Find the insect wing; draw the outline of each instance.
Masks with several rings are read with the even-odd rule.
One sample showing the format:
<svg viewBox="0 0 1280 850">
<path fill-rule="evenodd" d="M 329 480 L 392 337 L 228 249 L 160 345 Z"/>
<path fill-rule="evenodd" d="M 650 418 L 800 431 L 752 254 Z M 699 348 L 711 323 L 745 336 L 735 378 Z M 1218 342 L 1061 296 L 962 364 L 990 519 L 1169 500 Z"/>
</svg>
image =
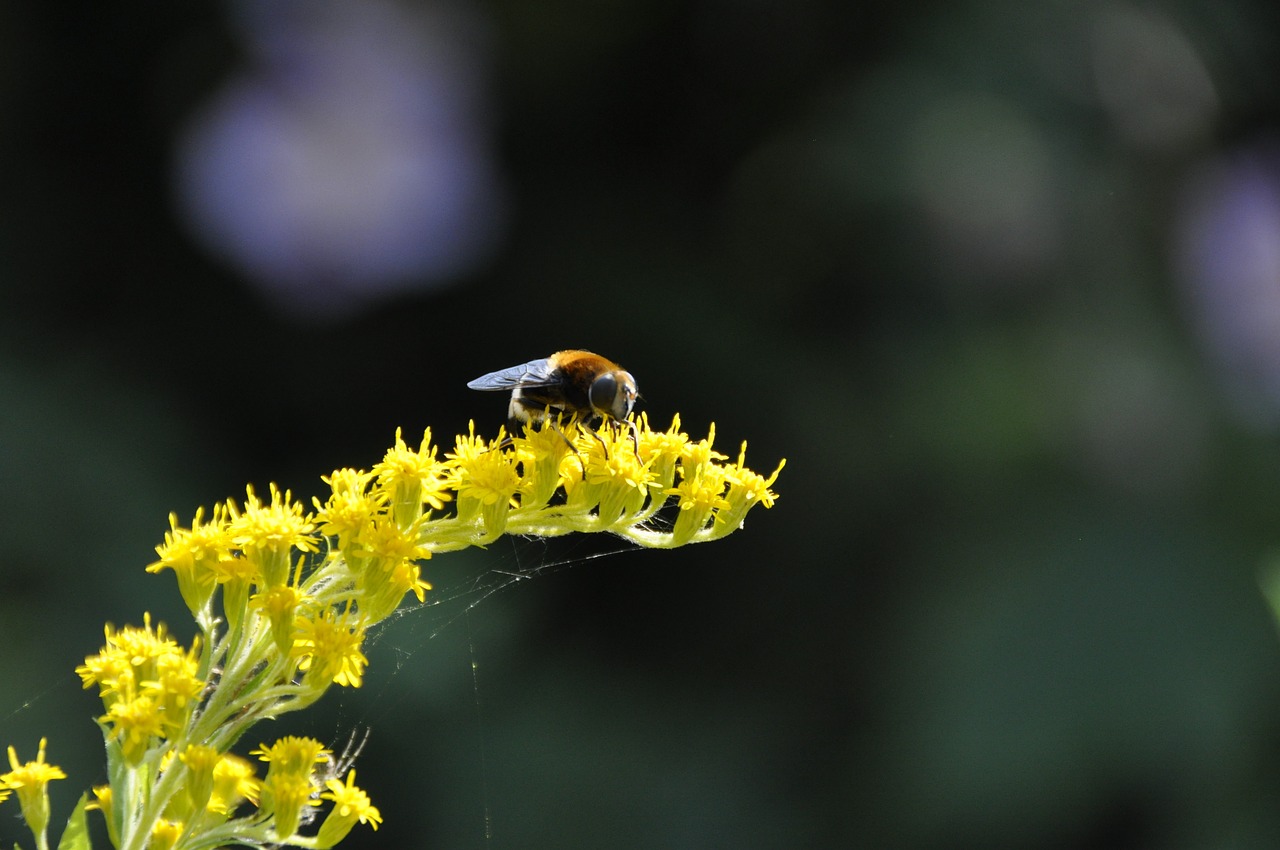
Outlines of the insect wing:
<svg viewBox="0 0 1280 850">
<path fill-rule="evenodd" d="M 520 387 L 533 387 L 546 386 L 557 382 L 552 377 L 555 368 L 549 358 L 544 358 L 484 375 L 468 383 L 468 387 L 474 390 L 491 391 L 511 390 Z"/>
</svg>

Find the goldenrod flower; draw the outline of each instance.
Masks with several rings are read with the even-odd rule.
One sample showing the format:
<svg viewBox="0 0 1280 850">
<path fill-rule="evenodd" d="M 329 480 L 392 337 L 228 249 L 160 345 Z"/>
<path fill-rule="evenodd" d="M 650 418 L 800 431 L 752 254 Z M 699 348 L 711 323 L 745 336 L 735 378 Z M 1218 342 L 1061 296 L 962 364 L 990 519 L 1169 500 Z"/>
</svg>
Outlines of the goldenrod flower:
<svg viewBox="0 0 1280 850">
<path fill-rule="evenodd" d="M 597 437 L 598 447 L 587 444 L 591 449 L 587 455 L 585 476 L 587 484 L 595 488 L 592 499 L 598 504 L 597 515 L 600 522 L 607 526 L 626 516 L 632 516 L 641 508 L 649 494 L 647 487 L 651 480 L 651 474 L 639 455 L 638 442 L 634 444 L 629 433 L 620 429 L 609 435 Z"/>
<path fill-rule="evenodd" d="M 148 846 L 148 850 L 173 850 L 184 831 L 184 823 L 162 819 L 156 822 L 151 831 L 151 840 Z"/>
<path fill-rule="evenodd" d="M 142 628 L 128 626 L 117 631 L 108 623 L 104 628 L 106 644 L 99 656 L 86 658 L 86 664 L 77 670 L 85 681 L 86 688 L 94 680 L 108 686 L 110 676 L 122 670 L 141 670 L 152 674 L 155 660 L 178 649 L 178 645 L 166 636 L 166 627 L 162 622 L 153 631 L 149 613 L 144 613 L 144 624 Z M 96 678 L 101 675 L 106 675 L 108 679 Z"/>
<path fill-rule="evenodd" d="M 379 810 L 371 804 L 369 797 L 364 791 L 354 785 L 355 771 L 350 770 L 345 783 L 335 778 L 327 780 L 325 784 L 327 790 L 320 795 L 322 800 L 333 801 L 334 807 L 321 826 L 316 836 L 316 846 L 320 848 L 331 848 L 346 837 L 356 822 L 367 823 L 376 831 L 382 820 Z"/>
<path fill-rule="evenodd" d="M 132 699 L 112 703 L 106 715 L 98 719 L 110 727 L 109 737 L 119 743 L 125 760 L 132 765 L 139 764 L 153 743 L 164 734 L 165 729 L 161 709 L 152 697 L 140 696 Z"/>
<path fill-rule="evenodd" d="M 142 692 L 154 698 L 159 708 L 163 724 L 167 732 L 176 733 L 183 728 L 206 684 L 199 675 L 198 660 L 199 638 L 186 654 L 177 649 L 155 659 L 155 679 L 141 682 Z"/>
<path fill-rule="evenodd" d="M 330 609 L 313 618 L 299 618 L 296 625 L 297 633 L 292 649 L 292 655 L 300 658 L 299 669 L 307 673 L 305 684 L 322 689 L 332 682 L 342 686 L 360 687 L 364 668 L 368 663 L 360 648 L 365 634 L 363 620 L 352 617 L 348 611 L 338 615 Z"/>
<path fill-rule="evenodd" d="M 767 508 L 771 508 L 777 496 L 770 489 L 785 465 L 785 459 L 780 462 L 768 479 L 745 466 L 745 456 L 747 444 L 744 440 L 736 465 L 726 468 L 726 476 L 730 486 L 726 497 L 729 504 L 728 510 L 717 514 L 717 524 L 723 528 L 726 534 L 740 527 L 744 516 L 755 504 L 760 504 Z"/>
<path fill-rule="evenodd" d="M 702 464 L 695 466 L 696 474 L 682 473 L 682 481 L 668 492 L 679 497 L 678 504 L 680 510 L 672 534 L 676 545 L 689 542 L 697 532 L 705 527 L 716 512 L 729 508 L 731 504 L 723 496 L 726 485 L 726 473 L 718 467 Z"/>
<path fill-rule="evenodd" d="M 211 746 L 190 744 L 178 757 L 180 761 L 190 772 L 190 777 L 185 784 L 184 804 L 181 809 L 183 817 L 189 819 L 203 815 L 208 807 L 214 791 L 214 772 L 222 756 L 216 748 Z"/>
<path fill-rule="evenodd" d="M 370 473 L 347 468 L 335 471 L 329 476 L 322 476 L 322 480 L 330 486 L 331 494 L 328 500 L 322 504 L 319 499 L 312 499 L 317 509 L 316 518 L 320 532 L 337 540 L 336 550 L 347 552 L 353 540 L 361 534 L 374 517 L 380 514 L 388 498 L 384 491 L 368 492 L 366 488 L 372 479 Z"/>
<path fill-rule="evenodd" d="M 475 451 L 474 434 L 470 440 L 458 437 L 457 450 L 447 456 L 454 464 L 453 480 L 458 496 L 458 518 L 472 519 L 479 511 L 483 517 L 484 540 L 496 539 L 505 529 L 508 511 L 521 480 L 513 452 L 500 450 L 501 440 L 495 441 L 481 451 Z"/>
<path fill-rule="evenodd" d="M 319 789 L 315 777 L 315 765 L 327 762 L 331 753 L 321 743 L 309 738 L 289 736 L 277 740 L 271 747 L 263 744 L 251 753 L 259 756 L 261 760 L 269 763 L 268 773 L 261 786 L 261 813 L 274 817 L 274 829 L 277 839 L 282 841 L 296 833 L 306 808 L 318 806 L 321 802 L 312 794 Z"/>
<path fill-rule="evenodd" d="M 219 561 L 213 568 L 216 580 L 222 587 L 222 607 L 230 629 L 238 631 L 245 615 L 253 587 L 263 583 L 263 577 L 256 561 L 240 555 L 238 551 L 232 557 Z"/>
<path fill-rule="evenodd" d="M 680 430 L 681 420 L 679 414 L 674 414 L 671 426 L 664 432 L 652 430 L 649 425 L 647 414 L 641 414 L 638 430 L 638 438 L 641 456 L 647 460 L 659 457 L 668 457 L 675 461 L 682 457 L 689 442 L 689 436 Z"/>
<path fill-rule="evenodd" d="M 458 496 L 474 499 L 482 504 L 499 504 L 505 508 L 520 485 L 520 478 L 510 454 L 502 452 L 485 452 L 458 469 Z"/>
<path fill-rule="evenodd" d="M 210 812 L 228 817 L 244 800 L 256 805 L 259 799 L 261 784 L 257 778 L 252 764 L 244 759 L 225 753 L 215 766 L 213 773 L 213 788 L 207 807 Z"/>
<path fill-rule="evenodd" d="M 44 846 L 50 811 L 47 789 L 49 782 L 66 778 L 65 773 L 57 766 L 45 762 L 47 739 L 41 737 L 36 760 L 19 764 L 15 749 L 11 744 L 8 748 L 8 758 L 12 770 L 0 775 L 0 787 L 17 793 L 22 815 L 38 844 Z"/>
<path fill-rule="evenodd" d="M 410 450 L 402 439 L 400 429 L 396 430 L 395 444 L 373 470 L 379 485 L 389 495 L 397 523 L 406 527 L 414 523 L 421 514 L 423 503 L 435 510 L 443 510 L 445 502 L 452 500 L 445 465 L 436 459 L 436 447 L 431 445 L 431 430 L 427 428 L 417 451 Z"/>
<path fill-rule="evenodd" d="M 694 442 L 686 442 L 683 448 L 681 461 L 682 471 L 686 478 L 696 477 L 702 469 L 717 461 L 726 459 L 726 456 L 713 450 L 712 446 L 715 438 L 715 422 L 710 425 L 707 439 Z"/>
<path fill-rule="evenodd" d="M 119 825 L 113 805 L 113 793 L 110 785 L 95 786 L 91 789 L 94 799 L 85 806 L 86 810 L 100 810 L 103 814 L 105 821 L 109 839 L 113 847 L 120 847 Z"/>
<path fill-rule="evenodd" d="M 99 684 L 99 693 L 108 709 L 116 699 L 130 699 L 137 689 L 137 683 L 134 668 L 129 657 L 118 652 L 108 652 L 105 647 L 102 654 L 86 657 L 84 664 L 77 667 L 75 672 L 81 677 L 83 688 L 87 689 L 95 684 Z"/>
<path fill-rule="evenodd" d="M 355 556 L 377 562 L 387 569 L 402 561 L 425 560 L 431 558 L 431 549 L 421 539 L 418 525 L 403 527 L 385 516 L 378 516 L 368 523 L 357 540 L 357 546 L 351 551 Z M 363 577 L 359 580 L 367 584 L 377 584 L 378 578 Z"/>
<path fill-rule="evenodd" d="M 313 535 L 314 525 L 304 513 L 301 503 L 292 500 L 290 491 L 281 492 L 273 483 L 270 487 L 271 501 L 264 505 L 250 487 L 246 487 L 247 495 L 243 513 L 234 513 L 229 530 L 233 544 L 257 566 L 267 587 L 275 587 L 285 584 L 291 571 L 290 555 L 295 548 L 303 552 L 316 552 L 317 546 Z"/>
<path fill-rule="evenodd" d="M 249 601 L 250 607 L 265 612 L 270 623 L 271 633 L 276 646 L 282 651 L 287 652 L 292 647 L 295 622 L 299 609 L 310 601 L 306 593 L 293 586 L 283 585 L 269 588 L 263 592 L 252 596 Z"/>
<path fill-rule="evenodd" d="M 326 763 L 333 753 L 317 740 L 300 736 L 284 736 L 269 746 L 263 742 L 257 750 L 251 750 L 250 755 L 259 755 L 259 760 L 267 763 L 275 770 L 309 775 L 316 765 Z"/>
<path fill-rule="evenodd" d="M 416 564 L 408 562 L 400 562 L 392 571 L 388 586 L 393 594 L 400 598 L 409 593 L 413 593 L 420 604 L 425 601 L 425 592 L 431 590 L 433 586 L 428 582 L 421 579 L 421 568 Z"/>
<path fill-rule="evenodd" d="M 527 428 L 522 436 L 514 438 L 513 442 L 517 461 L 523 471 L 520 483 L 520 503 L 523 508 L 539 508 L 546 505 L 561 485 L 563 480 L 559 473 L 561 464 L 574 449 L 558 428 L 545 426 L 541 428 Z"/>
<path fill-rule="evenodd" d="M 371 622 L 376 622 L 390 615 L 398 606 L 407 592 L 413 592 L 421 602 L 424 598 L 424 591 L 430 589 L 430 584 L 419 580 L 420 571 L 415 562 L 431 558 L 431 550 L 421 538 L 420 525 L 405 528 L 388 518 L 378 518 L 370 522 L 348 554 L 354 563 L 349 565 L 355 573 L 355 582 L 359 606 Z"/>
<path fill-rule="evenodd" d="M 184 652 L 177 643 L 166 637 L 163 623 L 152 629 L 149 614 L 144 614 L 144 628 L 126 627 L 116 632 L 109 624 L 105 630 L 106 644 L 98 655 L 88 657 L 77 670 L 86 688 L 96 683 L 106 711 L 100 720 L 107 728 L 109 738 L 118 742 L 127 762 L 138 764 L 158 738 L 183 730 L 207 685 L 199 670 L 199 639 L 194 640 L 191 649 Z"/>
<path fill-rule="evenodd" d="M 208 523 L 203 523 L 204 508 L 197 509 L 191 529 L 179 528 L 176 514 L 170 513 L 169 518 L 171 531 L 165 533 L 165 542 L 155 548 L 159 559 L 146 567 L 147 572 L 157 572 L 166 568 L 174 570 L 184 601 L 198 621 L 203 617 L 217 584 L 217 575 L 213 569 L 218 563 L 230 557 L 232 542 L 228 530 L 227 513 L 224 505 L 214 505 L 212 520 Z"/>
</svg>

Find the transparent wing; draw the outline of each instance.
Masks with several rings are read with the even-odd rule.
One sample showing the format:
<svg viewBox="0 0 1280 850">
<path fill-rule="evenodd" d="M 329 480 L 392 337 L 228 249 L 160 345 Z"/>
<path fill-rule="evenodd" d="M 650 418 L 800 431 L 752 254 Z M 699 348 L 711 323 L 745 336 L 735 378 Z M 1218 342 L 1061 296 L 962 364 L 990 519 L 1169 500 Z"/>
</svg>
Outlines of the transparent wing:
<svg viewBox="0 0 1280 850">
<path fill-rule="evenodd" d="M 467 386 L 473 390 L 492 391 L 511 390 L 517 387 L 533 387 L 546 386 L 558 382 L 551 376 L 555 369 L 549 358 L 544 358 L 484 375 L 469 382 Z"/>
</svg>

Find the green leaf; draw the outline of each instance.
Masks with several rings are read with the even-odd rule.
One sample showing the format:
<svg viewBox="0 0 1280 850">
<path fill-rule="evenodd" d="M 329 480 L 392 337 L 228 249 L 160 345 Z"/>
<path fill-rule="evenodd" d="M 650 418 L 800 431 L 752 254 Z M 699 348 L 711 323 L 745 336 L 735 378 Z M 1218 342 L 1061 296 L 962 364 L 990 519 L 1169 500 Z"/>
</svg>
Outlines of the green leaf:
<svg viewBox="0 0 1280 850">
<path fill-rule="evenodd" d="M 83 794 L 79 800 L 73 812 L 69 818 L 58 845 L 58 850 L 91 850 L 91 845 L 87 827 L 85 811 L 88 794 Z"/>
</svg>

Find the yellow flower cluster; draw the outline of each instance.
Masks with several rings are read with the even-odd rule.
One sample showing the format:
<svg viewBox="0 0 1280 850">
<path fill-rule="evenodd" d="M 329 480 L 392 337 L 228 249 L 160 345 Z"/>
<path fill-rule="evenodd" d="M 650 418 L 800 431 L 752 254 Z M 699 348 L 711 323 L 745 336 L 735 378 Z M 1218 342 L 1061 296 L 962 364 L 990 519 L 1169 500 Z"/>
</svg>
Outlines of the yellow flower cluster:
<svg viewBox="0 0 1280 850">
<path fill-rule="evenodd" d="M 643 415 L 634 428 L 592 430 L 574 425 L 527 431 L 523 436 L 485 441 L 472 435 L 458 438 L 456 447 L 436 469 L 447 499 L 451 488 L 458 502 L 455 516 L 428 521 L 423 530 L 433 552 L 486 543 L 505 533 L 552 536 L 574 532 L 610 532 L 650 548 L 668 548 L 718 539 L 740 528 L 747 512 L 758 503 L 770 508 L 776 497 L 770 490 L 785 461 L 767 478 L 745 467 L 745 443 L 736 465 L 721 465 L 726 456 L 713 450 L 714 424 L 707 438 L 695 442 L 682 432 L 678 415 L 666 431 L 653 431 Z M 680 511 L 671 527 L 662 526 L 658 512 L 674 498 Z"/>
<path fill-rule="evenodd" d="M 273 703 L 290 688 L 280 677 L 269 678 L 262 693 L 228 666 L 219 677 L 202 665 L 199 639 L 185 651 L 144 614 L 144 627 L 106 628 L 106 646 L 76 670 L 87 688 L 96 684 L 107 712 L 99 719 L 106 735 L 114 783 L 95 788 L 92 807 L 103 812 L 111 841 L 115 847 L 159 847 L 208 846 L 244 842 L 256 844 L 298 843 L 290 840 L 309 821 L 322 798 L 327 776 L 317 765 L 328 765 L 330 753 L 318 741 L 289 737 L 254 752 L 273 765 L 264 780 L 258 780 L 250 763 L 226 751 L 248 724 L 242 713 L 254 718 L 270 715 Z M 376 826 L 381 816 L 357 787 L 344 785 L 343 805 L 332 810 L 320 830 L 336 844 L 358 820 Z M 273 655 L 274 641 L 269 616 L 264 616 L 260 662 Z M 308 846 L 327 847 L 319 835 L 305 840 Z M 235 816 L 245 803 L 257 807 L 257 811 Z M 236 696 L 225 690 L 234 681 L 243 694 Z M 133 793 L 117 794 L 116 783 Z M 241 668 L 252 675 L 252 664 Z"/>
<path fill-rule="evenodd" d="M 189 651 L 182 651 L 177 643 L 166 637 L 163 623 L 153 631 L 149 615 L 144 615 L 144 628 L 127 627 L 117 632 L 108 624 L 106 628 L 106 644 L 100 654 L 90 657 L 76 670 L 86 688 L 97 684 L 107 713 L 99 720 L 111 728 L 110 738 L 120 747 L 125 760 L 137 764 L 156 738 L 167 737 L 184 729 L 206 685 L 198 670 L 198 640 Z"/>
<path fill-rule="evenodd" d="M 286 844 L 326 848 L 339 842 L 357 821 L 377 827 L 381 817 L 349 772 L 345 782 L 322 771 L 332 755 L 314 740 L 287 737 L 254 752 L 270 766 L 264 779 L 229 749 L 253 724 L 310 705 L 332 685 L 360 687 L 367 660 L 361 648 L 369 628 L 392 614 L 409 593 L 421 602 L 430 588 L 419 565 L 437 554 L 490 543 L 504 533 L 544 536 L 605 531 L 655 549 L 713 540 L 737 530 L 754 504 L 773 505 L 771 487 L 783 465 L 766 478 L 745 466 L 745 445 L 734 465 L 712 447 L 715 432 L 696 442 L 680 431 L 678 416 L 666 431 L 653 431 L 643 417 L 624 426 L 591 430 L 571 421 L 486 440 L 470 429 L 441 458 L 428 430 L 414 449 L 400 437 L 371 470 L 340 469 L 323 478 L 331 492 L 310 509 L 272 484 L 265 500 L 250 489 L 242 505 L 230 500 L 196 514 L 188 529 L 173 516 L 150 572 L 170 570 L 202 633 L 185 649 L 167 635 L 164 625 L 106 629 L 106 646 L 77 669 L 86 688 L 96 685 L 106 712 L 99 718 L 107 743 L 110 784 L 93 790 L 113 844 L 119 848 Z M 20 768 L 10 748 L 14 770 L 0 778 L 0 800 L 16 789 L 32 831 L 47 824 L 46 784 L 62 772 L 44 764 L 43 741 L 38 761 Z M 334 806 L 315 835 L 301 836 L 323 800 Z M 235 817 L 247 805 L 257 811 Z M 660 512 L 671 504 L 673 519 Z"/>
</svg>

